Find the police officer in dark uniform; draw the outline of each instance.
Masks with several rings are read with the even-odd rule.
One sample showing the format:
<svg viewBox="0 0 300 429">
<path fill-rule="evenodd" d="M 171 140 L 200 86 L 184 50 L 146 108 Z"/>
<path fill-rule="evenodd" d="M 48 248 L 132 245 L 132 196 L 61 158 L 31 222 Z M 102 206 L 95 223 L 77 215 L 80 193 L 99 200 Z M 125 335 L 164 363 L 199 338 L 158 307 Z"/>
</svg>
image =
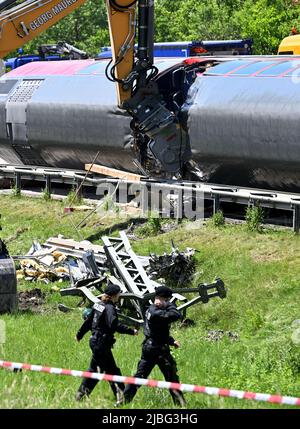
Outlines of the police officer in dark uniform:
<svg viewBox="0 0 300 429">
<path fill-rule="evenodd" d="M 76 338 L 79 342 L 90 329 L 93 335 L 90 338 L 90 347 L 92 351 L 92 358 L 88 372 L 97 372 L 99 367 L 101 373 L 106 373 L 112 375 L 121 375 L 121 370 L 117 367 L 111 350 L 115 341 L 114 334 L 115 332 L 132 335 L 137 335 L 138 331 L 120 323 L 118 319 L 117 311 L 115 305 L 119 299 L 121 290 L 119 286 L 110 283 L 106 288 L 100 302 L 93 305 L 92 311 L 87 318 L 77 333 Z M 86 395 L 90 394 L 98 382 L 98 380 L 88 378 L 84 378 L 76 395 L 76 400 L 80 400 Z M 111 388 L 117 400 L 120 400 L 120 395 L 124 389 L 124 384 L 110 382 Z"/>
<path fill-rule="evenodd" d="M 141 378 L 148 378 L 153 368 L 158 365 L 165 378 L 166 381 L 179 383 L 176 363 L 170 352 L 170 346 L 175 346 L 176 348 L 180 346 L 179 342 L 169 335 L 170 324 L 183 318 L 180 312 L 174 304 L 169 301 L 172 296 L 172 290 L 164 286 L 156 288 L 154 304 L 150 305 L 146 312 L 145 317 L 144 329 L 145 339 L 143 343 L 141 360 L 139 361 L 137 371 L 134 377 Z M 125 402 L 130 402 L 134 397 L 138 388 L 136 385 L 129 384 L 125 387 L 124 396 Z M 186 404 L 182 392 L 175 390 L 169 390 L 175 405 L 185 406 Z"/>
</svg>

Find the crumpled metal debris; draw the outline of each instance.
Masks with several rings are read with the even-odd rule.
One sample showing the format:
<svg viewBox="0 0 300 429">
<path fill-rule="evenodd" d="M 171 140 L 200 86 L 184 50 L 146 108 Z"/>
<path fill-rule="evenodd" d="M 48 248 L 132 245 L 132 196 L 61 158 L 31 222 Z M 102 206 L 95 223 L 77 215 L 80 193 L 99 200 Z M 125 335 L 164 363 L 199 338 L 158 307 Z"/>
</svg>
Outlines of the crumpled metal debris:
<svg viewBox="0 0 300 429">
<path fill-rule="evenodd" d="M 78 282 L 77 285 L 60 290 L 61 296 L 79 296 L 93 304 L 99 303 L 99 297 L 93 293 L 98 292 L 103 293 L 104 284 L 108 281 L 119 286 L 121 290 L 121 305 L 120 316 L 129 322 L 141 326 L 144 322 L 145 312 L 148 305 L 155 296 L 155 290 L 160 284 L 149 277 L 139 257 L 132 248 L 125 231 L 119 231 L 119 236 L 110 237 L 106 236 L 102 236 L 104 257 L 99 259 L 99 263 L 106 272 L 100 271 L 103 275 L 94 280 L 87 279 L 82 282 Z M 182 311 L 183 316 L 185 319 L 187 308 L 200 302 L 204 304 L 208 303 L 212 298 L 218 298 L 222 299 L 226 298 L 226 291 L 224 283 L 219 277 L 210 283 L 201 283 L 196 286 L 186 287 L 172 287 L 173 296 L 172 300 L 180 301 L 178 309 Z M 172 243 L 171 265 L 177 258 L 185 263 L 181 263 L 179 277 L 176 277 L 176 281 L 181 280 L 184 284 L 187 274 L 193 273 L 195 262 L 193 258 L 195 249 L 188 249 L 184 252 L 179 252 Z M 183 293 L 196 293 L 197 295 L 191 299 L 184 296 Z M 73 247 L 78 248 L 78 243 L 72 242 L 69 251 L 74 251 Z M 70 309 L 60 305 L 60 310 L 65 311 Z M 167 265 L 168 273 L 170 268 L 170 264 Z M 188 326 L 189 322 L 184 325 Z M 65 245 L 68 243 L 60 243 Z M 91 289 L 96 288 L 96 291 Z"/>
<path fill-rule="evenodd" d="M 161 256 L 154 254 L 150 254 L 149 265 L 147 271 L 151 278 L 156 280 L 163 279 L 168 286 L 182 286 L 191 283 L 195 270 L 195 259 L 194 257 L 196 250 L 188 247 L 185 251 L 181 252 L 175 246 L 172 241 L 172 252 L 169 254 L 165 253 Z"/>
</svg>

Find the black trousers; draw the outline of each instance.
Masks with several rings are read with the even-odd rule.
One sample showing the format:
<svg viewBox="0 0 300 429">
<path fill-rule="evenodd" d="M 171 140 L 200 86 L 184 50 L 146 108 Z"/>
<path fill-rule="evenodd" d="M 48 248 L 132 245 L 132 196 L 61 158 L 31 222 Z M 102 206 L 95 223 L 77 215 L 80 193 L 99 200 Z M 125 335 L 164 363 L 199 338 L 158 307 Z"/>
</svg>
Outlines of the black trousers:
<svg viewBox="0 0 300 429">
<path fill-rule="evenodd" d="M 179 378 L 177 372 L 177 366 L 175 361 L 171 354 L 168 346 L 154 346 L 147 340 L 143 345 L 141 359 L 138 364 L 137 371 L 134 377 L 139 378 L 148 378 L 153 368 L 158 365 L 166 381 L 179 383 Z M 128 384 L 125 388 L 124 394 L 125 402 L 130 402 L 134 397 L 139 386 Z M 175 405 L 185 406 L 185 400 L 182 392 L 175 390 L 169 390 Z"/>
<path fill-rule="evenodd" d="M 121 375 L 121 370 L 117 367 L 111 348 L 113 346 L 100 343 L 95 343 L 95 341 L 92 337 L 90 341 L 90 346 L 92 350 L 93 355 L 91 360 L 90 365 L 87 371 L 92 372 L 98 372 L 98 367 L 101 373 L 106 373 L 112 375 Z M 78 392 L 88 395 L 93 391 L 98 382 L 98 380 L 88 378 L 84 378 L 79 388 Z M 123 383 L 109 382 L 114 395 L 117 399 L 117 389 L 119 388 L 123 391 L 125 387 Z"/>
</svg>

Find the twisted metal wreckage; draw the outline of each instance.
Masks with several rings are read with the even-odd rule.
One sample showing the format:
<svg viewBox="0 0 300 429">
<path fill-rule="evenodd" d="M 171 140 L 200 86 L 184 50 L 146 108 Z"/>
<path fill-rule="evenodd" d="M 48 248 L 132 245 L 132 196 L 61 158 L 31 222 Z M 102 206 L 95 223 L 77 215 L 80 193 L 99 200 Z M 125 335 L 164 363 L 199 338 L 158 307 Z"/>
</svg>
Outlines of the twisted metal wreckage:
<svg viewBox="0 0 300 429">
<path fill-rule="evenodd" d="M 145 312 L 155 294 L 155 289 L 162 284 L 172 285 L 174 294 L 172 299 L 180 302 L 179 308 L 182 312 L 185 320 L 187 308 L 199 303 L 208 303 L 212 298 L 217 297 L 224 299 L 227 295 L 224 283 L 220 278 L 209 284 L 200 284 L 195 287 L 186 287 L 191 283 L 195 267 L 194 253 L 193 249 L 188 249 L 184 252 L 179 252 L 172 242 L 172 254 L 160 256 L 153 254 L 148 257 L 139 256 L 133 251 L 125 231 L 121 231 L 119 237 L 102 237 L 104 246 L 94 245 L 87 241 L 78 242 L 59 237 L 48 239 L 43 246 L 35 243 L 26 256 L 17 256 L 9 257 L 6 247 L 2 246 L 0 254 L 1 279 L 0 286 L 0 312 L 14 311 L 18 306 L 17 302 L 16 271 L 14 265 L 14 260 L 20 260 L 24 275 L 26 279 L 32 281 L 36 280 L 43 281 L 48 284 L 50 280 L 70 280 L 70 286 L 59 290 L 62 296 L 79 296 L 84 299 L 79 302 L 78 307 L 85 303 L 89 307 L 98 302 L 105 286 L 108 281 L 121 287 L 120 316 L 135 325 L 142 325 Z M 66 313 L 72 309 L 60 303 L 57 308 Z M 185 294 L 197 294 L 191 299 L 186 298 Z M 58 259 L 53 256 L 61 255 Z"/>
<path fill-rule="evenodd" d="M 67 288 L 61 290 L 61 296 L 81 296 L 91 304 L 99 302 L 99 297 L 92 292 L 93 287 L 102 294 L 102 286 L 106 283 L 107 279 L 121 288 L 121 308 L 120 316 L 133 324 L 142 325 L 145 312 L 155 294 L 155 289 L 162 284 L 151 279 L 145 268 L 150 262 L 136 255 L 132 248 L 125 232 L 121 230 L 120 237 L 102 237 L 104 245 L 102 257 L 95 258 L 93 254 L 90 254 L 90 263 L 95 277 L 78 282 Z M 222 279 L 218 279 L 210 284 L 201 284 L 196 287 L 187 287 L 173 288 L 173 300 L 179 300 L 181 304 L 178 308 L 182 311 L 185 318 L 187 308 L 198 303 L 208 303 L 212 298 L 217 297 L 224 299 L 226 296 L 226 290 Z M 181 294 L 189 294 L 196 293 L 199 295 L 189 300 Z M 108 269 L 110 273 L 108 276 L 104 274 Z M 61 305 L 60 310 L 68 310 Z"/>
</svg>

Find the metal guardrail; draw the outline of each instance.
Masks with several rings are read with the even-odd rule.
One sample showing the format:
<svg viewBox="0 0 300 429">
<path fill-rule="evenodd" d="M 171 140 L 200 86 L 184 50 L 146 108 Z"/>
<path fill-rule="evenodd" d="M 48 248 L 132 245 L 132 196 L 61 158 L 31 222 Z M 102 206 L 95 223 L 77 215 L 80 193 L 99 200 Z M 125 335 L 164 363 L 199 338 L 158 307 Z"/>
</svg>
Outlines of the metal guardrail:
<svg viewBox="0 0 300 429">
<path fill-rule="evenodd" d="M 141 186 L 146 186 L 153 189 L 158 188 L 172 191 L 189 190 L 202 193 L 205 199 L 213 201 L 213 212 L 216 213 L 220 208 L 220 203 L 233 203 L 251 206 L 258 205 L 262 207 L 291 211 L 293 214 L 293 230 L 299 234 L 300 228 L 300 194 L 273 191 L 262 189 L 249 188 L 224 185 L 195 182 L 157 181 L 144 179 L 146 180 L 141 180 Z M 104 183 L 124 183 L 129 185 L 137 183 L 111 178 L 99 178 L 99 175 L 77 170 L 30 166 L 0 165 L 0 178 L 9 178 L 15 180 L 15 187 L 17 191 L 21 191 L 22 187 L 22 180 L 45 181 L 45 190 L 50 196 L 52 183 L 63 183 L 73 185 L 78 187 L 84 179 L 84 186 L 95 187 Z"/>
</svg>

